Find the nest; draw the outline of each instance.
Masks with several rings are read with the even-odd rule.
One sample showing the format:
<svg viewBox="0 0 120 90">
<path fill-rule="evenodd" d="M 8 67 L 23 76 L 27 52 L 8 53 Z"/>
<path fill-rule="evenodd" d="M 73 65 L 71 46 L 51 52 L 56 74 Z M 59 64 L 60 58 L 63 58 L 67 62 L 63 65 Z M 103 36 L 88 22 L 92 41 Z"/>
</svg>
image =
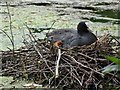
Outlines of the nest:
<svg viewBox="0 0 120 90">
<path fill-rule="evenodd" d="M 7 76 L 12 76 L 15 78 L 13 79 L 20 78 L 24 78 L 29 80 L 33 80 L 36 83 L 44 85 L 42 86 L 47 86 L 48 88 L 52 87 L 59 88 L 77 88 L 81 89 L 86 88 L 90 88 L 90 90 L 94 88 L 103 88 L 109 82 L 113 84 L 114 85 L 118 85 L 118 82 L 120 85 L 120 77 L 113 73 L 115 72 L 104 74 L 102 73 L 102 69 L 106 66 L 112 63 L 104 58 L 101 54 L 114 55 L 112 54 L 116 55 L 113 51 L 112 45 L 117 43 L 113 43 L 113 38 L 109 35 L 105 35 L 101 37 L 100 36 L 99 40 L 91 45 L 85 46 L 81 46 L 75 47 L 68 49 L 59 48 L 54 46 L 49 42 L 45 40 L 38 40 L 34 43 L 27 45 L 27 44 L 19 49 L 14 51 L 6 51 L 2 52 L 2 75 Z"/>
</svg>

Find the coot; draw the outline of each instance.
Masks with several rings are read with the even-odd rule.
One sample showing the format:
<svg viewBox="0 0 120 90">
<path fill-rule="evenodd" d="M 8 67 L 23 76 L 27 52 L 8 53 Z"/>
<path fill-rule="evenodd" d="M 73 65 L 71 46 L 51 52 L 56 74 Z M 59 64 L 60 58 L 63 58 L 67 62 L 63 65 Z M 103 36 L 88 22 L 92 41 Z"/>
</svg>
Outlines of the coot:
<svg viewBox="0 0 120 90">
<path fill-rule="evenodd" d="M 49 40 L 54 43 L 56 43 L 58 41 L 62 41 L 62 47 L 65 48 L 70 48 L 74 46 L 91 45 L 90 44 L 94 43 L 97 39 L 97 37 L 90 31 L 85 23 L 86 22 L 80 22 L 77 27 L 77 30 L 71 29 L 58 29 L 46 34 L 47 38 L 47 40 Z"/>
</svg>

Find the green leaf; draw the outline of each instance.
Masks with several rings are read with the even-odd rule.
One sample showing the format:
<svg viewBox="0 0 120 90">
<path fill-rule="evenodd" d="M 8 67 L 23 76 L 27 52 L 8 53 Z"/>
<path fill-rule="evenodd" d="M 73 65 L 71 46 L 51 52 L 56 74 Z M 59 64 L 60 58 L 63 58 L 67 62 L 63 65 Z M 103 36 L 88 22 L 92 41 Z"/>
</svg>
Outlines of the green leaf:
<svg viewBox="0 0 120 90">
<path fill-rule="evenodd" d="M 119 65 L 120 65 L 120 59 L 113 56 L 104 55 L 106 59 L 111 61 Z"/>
<path fill-rule="evenodd" d="M 111 72 L 114 71 L 120 71 L 120 65 L 109 65 L 105 67 L 104 67 L 102 72 L 105 73 Z"/>
</svg>

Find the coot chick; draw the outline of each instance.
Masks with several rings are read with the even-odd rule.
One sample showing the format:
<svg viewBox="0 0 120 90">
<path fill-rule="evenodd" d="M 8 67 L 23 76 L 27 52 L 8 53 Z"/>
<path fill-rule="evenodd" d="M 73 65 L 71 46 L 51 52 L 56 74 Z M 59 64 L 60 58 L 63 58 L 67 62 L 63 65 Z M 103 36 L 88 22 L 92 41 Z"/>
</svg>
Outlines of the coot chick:
<svg viewBox="0 0 120 90">
<path fill-rule="evenodd" d="M 49 40 L 53 42 L 54 43 L 56 43 L 58 41 L 62 41 L 62 47 L 65 48 L 70 48 L 74 46 L 76 46 L 89 45 L 93 43 L 97 40 L 97 37 L 89 30 L 88 29 L 87 24 L 86 26 L 85 22 L 80 22 L 77 27 L 77 30 L 71 29 L 58 29 L 51 32 L 47 34 L 46 33 L 47 39 L 48 40 Z"/>
</svg>

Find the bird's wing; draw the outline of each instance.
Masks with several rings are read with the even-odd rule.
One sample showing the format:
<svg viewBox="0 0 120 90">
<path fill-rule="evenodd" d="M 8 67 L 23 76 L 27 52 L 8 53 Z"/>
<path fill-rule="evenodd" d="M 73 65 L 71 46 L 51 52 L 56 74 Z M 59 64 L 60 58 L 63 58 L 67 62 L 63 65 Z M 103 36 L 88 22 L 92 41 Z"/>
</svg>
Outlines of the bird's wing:
<svg viewBox="0 0 120 90">
<path fill-rule="evenodd" d="M 47 33 L 46 34 L 47 37 L 55 35 L 59 35 L 67 33 L 73 33 L 77 31 L 73 29 L 54 29 L 56 30 L 51 31 L 53 32 Z"/>
</svg>

